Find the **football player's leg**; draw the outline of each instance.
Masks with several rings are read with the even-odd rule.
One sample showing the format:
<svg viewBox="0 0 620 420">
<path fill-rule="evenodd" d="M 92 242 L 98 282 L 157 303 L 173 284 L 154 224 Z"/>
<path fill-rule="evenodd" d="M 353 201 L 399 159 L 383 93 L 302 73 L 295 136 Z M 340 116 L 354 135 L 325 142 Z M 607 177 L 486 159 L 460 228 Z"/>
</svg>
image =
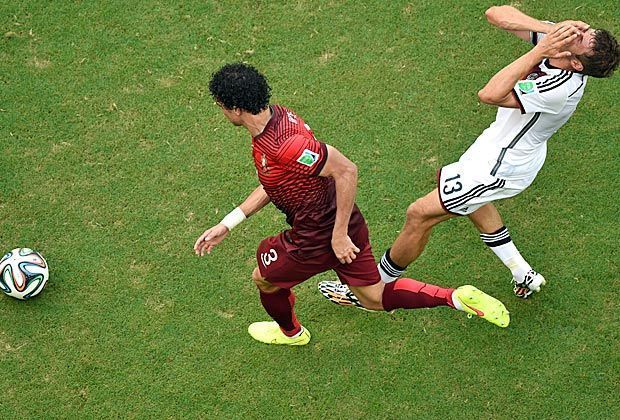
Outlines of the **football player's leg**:
<svg viewBox="0 0 620 420">
<path fill-rule="evenodd" d="M 359 300 L 363 307 L 373 310 L 382 310 L 391 311 L 399 308 L 410 309 L 440 306 L 452 306 L 451 295 L 454 289 L 448 289 L 407 278 L 399 279 L 393 282 L 387 283 L 381 282 L 369 241 L 362 249 L 357 258 L 352 264 L 342 264 L 334 269 L 342 282 L 348 284 L 350 289 Z"/>
<path fill-rule="evenodd" d="M 432 227 L 442 221 L 454 216 L 443 209 L 436 189 L 410 205 L 407 211 L 407 218 L 402 231 L 392 247 L 386 250 L 377 267 L 381 279 L 385 283 L 393 282 L 401 275 L 408 263 L 419 256 L 428 241 Z M 332 281 L 321 281 L 318 288 L 326 298 L 339 305 L 360 307 L 373 310 L 378 306 L 380 311 L 383 307 L 377 304 L 376 294 L 370 295 L 375 299 L 361 298 L 356 293 L 352 296 L 348 285 Z M 342 280 L 348 278 L 354 282 L 359 280 L 359 273 L 350 272 L 345 265 L 336 270 Z M 432 307 L 425 304 L 412 303 L 413 306 L 398 306 L 401 308 Z M 360 253 L 355 265 L 360 264 Z M 352 282 L 351 285 L 361 285 Z M 365 271 L 369 271 L 365 266 Z M 347 283 L 346 279 L 343 283 Z"/>
<path fill-rule="evenodd" d="M 435 285 L 408 278 L 401 278 L 387 284 L 382 282 L 368 286 L 350 286 L 351 291 L 355 294 L 364 307 L 375 310 L 383 309 L 388 312 L 397 309 L 409 309 L 428 308 L 440 306 L 447 306 L 465 312 L 469 315 L 475 315 L 501 327 L 506 327 L 509 323 L 509 314 L 505 307 L 500 301 L 469 285 L 463 286 L 456 289 L 450 288 L 445 288 Z"/>
<path fill-rule="evenodd" d="M 347 294 L 341 298 L 351 300 L 351 294 L 359 304 L 355 305 L 371 310 L 384 310 L 389 312 L 400 308 L 407 309 L 428 308 L 440 306 L 448 306 L 465 312 L 469 314 L 479 316 L 497 325 L 504 327 L 508 325 L 509 319 L 508 312 L 502 303 L 471 286 L 462 286 L 457 289 L 445 288 L 408 278 L 403 278 L 387 283 L 381 281 L 373 257 L 370 244 L 368 241 L 352 264 L 340 264 L 334 268 L 345 288 L 348 283 Z M 333 302 L 341 304 L 342 300 L 335 300 L 329 295 L 325 295 Z"/>
<path fill-rule="evenodd" d="M 512 240 L 508 230 L 504 224 L 498 211 L 492 203 L 488 203 L 470 214 L 469 218 L 480 232 L 480 237 L 485 244 L 489 247 L 512 273 L 514 286 L 514 292 L 518 297 L 527 298 L 534 292 L 540 291 L 541 286 L 545 284 L 545 280 L 543 276 L 533 270 L 529 263 L 524 259 L 516 247 Z"/>
<path fill-rule="evenodd" d="M 416 280 L 408 278 L 401 278 L 389 283 L 380 282 L 376 284 L 368 286 L 350 286 L 351 291 L 355 294 L 363 306 L 369 309 L 391 311 L 397 309 L 408 309 L 429 308 L 439 306 L 447 306 L 454 307 L 452 300 L 452 293 L 454 289 L 441 287 Z"/>
<path fill-rule="evenodd" d="M 310 334 L 298 321 L 294 310 L 295 296 L 291 288 L 315 274 L 314 268 L 301 265 L 288 254 L 288 243 L 284 234 L 279 234 L 265 239 L 259 244 L 256 254 L 258 266 L 252 273 L 252 278 L 259 290 L 261 303 L 274 322 L 257 322 L 250 325 L 248 331 L 253 338 L 259 341 L 270 344 L 302 345 L 308 343 L 310 339 Z"/>
<path fill-rule="evenodd" d="M 390 282 L 398 278 L 409 264 L 417 259 L 424 249 L 429 239 L 432 229 L 436 224 L 455 216 L 444 209 L 441 203 L 438 190 L 434 189 L 427 195 L 417 200 L 408 207 L 406 214 L 406 220 L 400 233 L 390 249 L 385 251 L 379 263 L 379 269 L 381 277 L 384 282 Z"/>
<path fill-rule="evenodd" d="M 375 258 L 373 254 L 367 226 L 364 222 L 354 234 L 353 238 L 354 242 L 360 249 L 355 260 L 349 264 L 342 264 L 335 260 L 336 264 L 332 268 L 337 274 L 340 281 L 326 280 L 319 282 L 318 288 L 322 295 L 330 301 L 341 306 L 352 306 L 361 309 L 371 311 L 379 311 L 383 310 L 381 303 L 381 290 L 376 288 L 383 285 L 382 284 Z M 349 289 L 349 285 L 354 286 L 374 286 L 369 289 L 368 288 L 363 302 Z M 379 291 L 373 294 L 368 294 L 375 289 Z"/>
<path fill-rule="evenodd" d="M 297 319 L 294 311 L 295 295 L 291 289 L 280 288 L 270 283 L 260 275 L 259 269 L 255 268 L 252 274 L 252 278 L 259 290 L 260 298 L 262 304 L 266 311 L 280 326 L 284 334 L 291 336 L 295 335 L 302 329 Z"/>
<path fill-rule="evenodd" d="M 291 289 L 277 287 L 271 283 L 261 275 L 257 267 L 253 272 L 252 277 L 259 290 L 261 303 L 269 315 L 275 322 L 257 322 L 250 325 L 248 331 L 252 337 L 259 341 L 271 344 L 276 344 L 299 345 L 307 344 L 310 338 L 308 331 L 304 329 L 298 321 L 294 312 L 295 296 Z"/>
</svg>

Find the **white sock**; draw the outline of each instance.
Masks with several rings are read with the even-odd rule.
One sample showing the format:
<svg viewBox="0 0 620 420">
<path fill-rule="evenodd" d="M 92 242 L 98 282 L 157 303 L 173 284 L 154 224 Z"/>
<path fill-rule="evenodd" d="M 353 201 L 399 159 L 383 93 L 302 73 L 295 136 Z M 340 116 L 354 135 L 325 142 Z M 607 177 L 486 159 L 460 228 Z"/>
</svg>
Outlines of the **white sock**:
<svg viewBox="0 0 620 420">
<path fill-rule="evenodd" d="M 394 281 L 401 276 L 405 269 L 404 267 L 400 267 L 392 261 L 389 255 L 390 249 L 388 248 L 383 255 L 377 267 L 379 271 L 381 278 L 384 283 L 389 283 Z"/>
<path fill-rule="evenodd" d="M 489 246 L 489 247 L 512 273 L 513 277 L 519 281 L 523 281 L 526 275 L 532 268 L 521 255 L 512 241 L 509 233 L 506 227 L 504 226 L 495 232 L 490 234 L 479 234 L 484 243 Z"/>
</svg>

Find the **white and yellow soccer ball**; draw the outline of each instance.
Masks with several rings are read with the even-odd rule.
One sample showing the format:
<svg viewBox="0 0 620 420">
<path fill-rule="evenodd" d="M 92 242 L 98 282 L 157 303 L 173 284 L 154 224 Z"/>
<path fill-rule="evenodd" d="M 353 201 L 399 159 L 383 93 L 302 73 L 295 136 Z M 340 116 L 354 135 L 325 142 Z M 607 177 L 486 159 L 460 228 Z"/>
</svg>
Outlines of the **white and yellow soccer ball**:
<svg viewBox="0 0 620 420">
<path fill-rule="evenodd" d="M 41 254 L 28 248 L 16 248 L 5 254 L 0 261 L 0 289 L 9 296 L 22 300 L 26 300 L 39 294 L 43 289 L 49 277 L 48 264 Z"/>
</svg>

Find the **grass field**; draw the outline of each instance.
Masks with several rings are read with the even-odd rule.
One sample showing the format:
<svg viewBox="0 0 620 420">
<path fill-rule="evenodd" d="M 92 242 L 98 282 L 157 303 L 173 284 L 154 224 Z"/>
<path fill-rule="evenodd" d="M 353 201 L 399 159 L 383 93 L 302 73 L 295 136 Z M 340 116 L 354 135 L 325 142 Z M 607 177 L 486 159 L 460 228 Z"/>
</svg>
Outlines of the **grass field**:
<svg viewBox="0 0 620 420">
<path fill-rule="evenodd" d="M 210 257 L 197 258 L 191 249 L 196 238 L 235 206 L 257 185 L 246 131 L 231 126 L 212 103 L 207 86 L 211 73 L 227 62 L 246 60 L 268 75 L 275 102 L 295 109 L 312 127 L 319 138 L 343 151 L 360 168 L 358 203 L 368 220 L 377 256 L 397 237 L 408 203 L 433 188 L 436 168 L 456 159 L 494 118 L 494 108 L 479 104 L 476 93 L 496 71 L 527 50 L 527 44 L 488 25 L 483 17 L 488 1 L 199 1 L 4 1 L 0 7 L 0 252 L 27 245 L 42 252 L 52 268 L 49 283 L 40 296 L 26 303 L 2 296 L 0 303 L 0 418 L 494 418 L 620 419 L 619 213 L 620 209 L 619 76 L 609 80 L 590 80 L 577 114 L 550 140 L 548 160 L 535 184 L 517 198 L 497 204 L 522 254 L 550 281 L 544 292 L 525 302 L 513 298 L 508 271 L 482 243 L 467 220 L 454 220 L 437 227 L 425 253 L 406 274 L 449 287 L 470 282 L 506 302 L 513 319 L 506 330 L 446 309 L 374 314 L 338 307 L 323 300 L 316 289 L 317 280 L 333 277 L 328 272 L 297 287 L 297 316 L 313 333 L 313 342 L 302 348 L 280 348 L 254 343 L 245 330 L 250 322 L 267 319 L 250 278 L 257 243 L 285 227 L 284 217 L 271 205 L 236 229 Z M 521 8 L 536 17 L 554 20 L 577 18 L 620 34 L 618 3 L 612 0 L 520 1 Z"/>
</svg>

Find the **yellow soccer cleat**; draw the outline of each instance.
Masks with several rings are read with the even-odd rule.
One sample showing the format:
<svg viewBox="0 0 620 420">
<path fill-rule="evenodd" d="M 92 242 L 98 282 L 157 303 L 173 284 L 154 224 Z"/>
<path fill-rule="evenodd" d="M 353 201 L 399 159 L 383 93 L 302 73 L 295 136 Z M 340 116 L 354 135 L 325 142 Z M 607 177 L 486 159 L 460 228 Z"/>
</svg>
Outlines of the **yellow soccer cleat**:
<svg viewBox="0 0 620 420">
<path fill-rule="evenodd" d="M 500 327 L 508 327 L 510 320 L 509 312 L 506 308 L 503 303 L 489 295 L 470 285 L 465 285 L 456 289 L 452 296 L 453 300 L 458 300 L 457 308 L 459 306 L 468 314 L 478 316 Z"/>
<path fill-rule="evenodd" d="M 300 334 L 294 337 L 288 337 L 282 332 L 277 322 L 273 321 L 257 322 L 251 324 L 248 328 L 249 334 L 256 340 L 268 344 L 288 345 L 295 346 L 306 345 L 310 340 L 311 336 L 308 330 L 302 326 L 302 330 Z"/>
</svg>

